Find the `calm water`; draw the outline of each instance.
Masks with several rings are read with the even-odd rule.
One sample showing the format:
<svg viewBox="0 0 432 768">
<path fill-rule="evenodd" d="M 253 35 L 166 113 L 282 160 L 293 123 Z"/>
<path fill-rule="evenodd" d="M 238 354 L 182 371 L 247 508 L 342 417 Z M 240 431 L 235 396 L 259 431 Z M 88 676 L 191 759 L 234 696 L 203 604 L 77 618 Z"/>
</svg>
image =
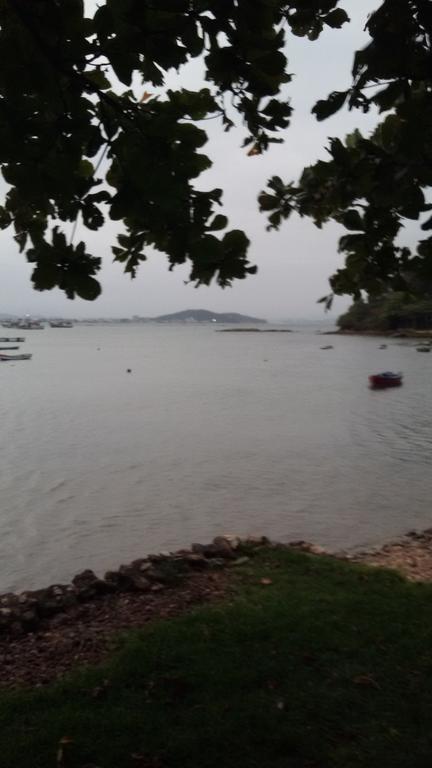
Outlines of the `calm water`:
<svg viewBox="0 0 432 768">
<path fill-rule="evenodd" d="M 391 340 L 387 350 L 378 350 L 380 339 L 320 337 L 309 331 L 286 334 L 216 333 L 213 326 L 89 326 L 28 332 L 22 350 L 35 353 L 32 362 L 1 363 L 0 591 L 33 587 L 67 579 L 81 568 L 92 567 L 99 572 L 140 555 L 212 538 L 221 532 L 262 533 L 285 540 L 304 538 L 335 548 L 376 542 L 411 528 L 432 526 L 431 492 L 432 488 L 432 355 L 417 354 L 413 341 Z M 387 369 L 405 371 L 405 387 L 374 393 L 367 388 L 367 373 Z M 324 343 L 334 343 L 334 350 L 320 351 Z"/>
</svg>

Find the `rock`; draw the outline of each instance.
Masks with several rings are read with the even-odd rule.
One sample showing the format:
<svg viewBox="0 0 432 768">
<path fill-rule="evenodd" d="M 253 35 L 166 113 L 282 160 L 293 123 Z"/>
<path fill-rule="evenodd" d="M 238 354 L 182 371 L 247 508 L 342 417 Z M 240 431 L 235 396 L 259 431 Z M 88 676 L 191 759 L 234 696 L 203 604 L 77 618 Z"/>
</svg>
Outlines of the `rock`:
<svg viewBox="0 0 432 768">
<path fill-rule="evenodd" d="M 225 534 L 222 538 L 227 541 L 232 549 L 234 550 L 238 549 L 241 545 L 242 541 L 241 537 L 237 536 L 238 535 Z"/>
<path fill-rule="evenodd" d="M 86 587 L 98 580 L 98 578 L 93 570 L 87 569 L 74 576 L 72 580 L 73 585 L 78 588 Z"/>
<path fill-rule="evenodd" d="M 136 568 L 132 567 L 133 566 L 121 565 L 118 571 L 110 571 L 105 574 L 105 581 L 110 584 L 110 588 L 128 592 L 129 591 L 147 592 L 150 588 L 150 580 L 141 572 L 140 567 Z"/>
<path fill-rule="evenodd" d="M 22 625 L 23 629 L 27 632 L 35 631 L 38 627 L 39 621 L 37 614 L 35 610 L 28 609 L 21 614 L 19 618 Z"/>
<path fill-rule="evenodd" d="M 250 557 L 246 556 L 243 556 L 238 558 L 230 564 L 233 567 L 241 566 L 250 562 Z"/>
<path fill-rule="evenodd" d="M 80 600 L 89 600 L 94 598 L 95 596 L 105 594 L 113 591 L 111 584 L 104 580 L 98 578 L 92 570 L 87 569 L 75 576 L 72 580 L 77 595 Z M 64 591 L 61 596 L 64 597 Z"/>
<path fill-rule="evenodd" d="M 37 609 L 38 615 L 42 618 L 48 618 L 60 612 L 63 608 L 62 604 L 48 596 L 46 598 L 42 598 L 38 601 L 37 605 Z"/>
<path fill-rule="evenodd" d="M 222 537 L 216 537 L 211 545 L 205 545 L 197 543 L 192 544 L 192 552 L 195 554 L 199 554 L 209 558 L 215 558 L 234 559 L 235 555 L 230 545 L 226 539 Z"/>
<path fill-rule="evenodd" d="M 7 593 L 2 596 L 0 600 L 0 604 L 7 607 L 17 602 L 17 597 L 15 594 L 11 593 Z"/>
<path fill-rule="evenodd" d="M 220 536 L 214 538 L 211 546 L 216 549 L 216 557 L 225 557 L 228 559 L 234 559 L 235 555 L 232 547 L 225 537 Z"/>
<path fill-rule="evenodd" d="M 17 600 L 20 605 L 27 604 L 30 599 L 31 599 L 28 595 L 27 593 L 21 593 L 23 594 L 19 595 Z"/>
<path fill-rule="evenodd" d="M 320 546 L 306 541 L 300 540 L 298 541 L 289 542 L 288 547 L 299 549 L 305 552 L 317 555 L 322 555 L 327 553 L 325 549 Z"/>
<path fill-rule="evenodd" d="M 123 588 L 125 580 L 124 576 L 118 571 L 107 571 L 104 576 L 104 581 L 112 586 L 113 590 L 120 590 Z"/>
<path fill-rule="evenodd" d="M 68 588 L 63 586 L 55 585 L 51 587 L 51 591 L 54 597 L 63 597 L 66 592 Z"/>
<path fill-rule="evenodd" d="M 140 565 L 139 569 L 141 572 L 145 572 L 151 569 L 152 568 L 152 564 L 149 562 L 145 562 Z"/>
<path fill-rule="evenodd" d="M 270 540 L 264 536 L 254 536 L 250 535 L 243 542 L 246 546 L 253 547 L 257 547 L 266 546 L 270 544 Z"/>
<path fill-rule="evenodd" d="M 147 560 L 151 562 L 152 563 L 159 562 L 170 559 L 170 557 L 169 553 L 165 554 L 160 553 L 158 554 L 152 554 L 147 556 Z"/>
<path fill-rule="evenodd" d="M 157 582 L 169 586 L 175 586 L 181 581 L 187 571 L 187 565 L 183 562 L 179 560 L 175 560 L 171 559 L 160 562 L 150 570 L 146 572 L 146 577 L 153 582 Z"/>
<path fill-rule="evenodd" d="M 145 592 L 149 591 L 151 584 L 147 578 L 141 574 L 133 573 L 130 577 L 132 586 L 134 591 Z"/>
<path fill-rule="evenodd" d="M 191 550 L 193 554 L 204 555 L 206 549 L 208 545 L 204 545 L 199 543 L 193 543 L 191 547 Z"/>
<path fill-rule="evenodd" d="M 51 619 L 50 624 L 51 627 L 60 627 L 67 623 L 69 621 L 69 617 L 64 613 L 59 613 Z"/>
<path fill-rule="evenodd" d="M 308 550 L 311 554 L 319 555 L 323 555 L 326 554 L 326 549 L 321 546 L 315 544 L 311 544 Z"/>
<path fill-rule="evenodd" d="M 24 631 L 22 626 L 20 622 L 19 621 L 15 621 L 10 624 L 9 628 L 9 632 L 13 635 L 17 636 L 22 635 Z"/>
<path fill-rule="evenodd" d="M 182 559 L 182 563 L 183 562 L 190 567 L 197 570 L 206 570 L 209 566 L 209 561 L 203 555 L 199 554 L 192 554 L 185 555 Z"/>
</svg>

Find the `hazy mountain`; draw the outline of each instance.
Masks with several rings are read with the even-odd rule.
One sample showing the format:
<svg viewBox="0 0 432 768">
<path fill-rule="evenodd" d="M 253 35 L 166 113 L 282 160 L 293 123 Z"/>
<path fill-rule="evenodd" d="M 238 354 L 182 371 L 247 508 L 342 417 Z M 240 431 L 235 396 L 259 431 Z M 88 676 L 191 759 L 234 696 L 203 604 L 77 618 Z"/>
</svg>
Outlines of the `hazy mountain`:
<svg viewBox="0 0 432 768">
<path fill-rule="evenodd" d="M 206 322 L 227 323 L 231 324 L 236 323 L 266 323 L 266 320 L 237 313 L 218 313 L 200 309 L 190 309 L 170 314 L 162 315 L 154 318 L 156 322 Z"/>
</svg>

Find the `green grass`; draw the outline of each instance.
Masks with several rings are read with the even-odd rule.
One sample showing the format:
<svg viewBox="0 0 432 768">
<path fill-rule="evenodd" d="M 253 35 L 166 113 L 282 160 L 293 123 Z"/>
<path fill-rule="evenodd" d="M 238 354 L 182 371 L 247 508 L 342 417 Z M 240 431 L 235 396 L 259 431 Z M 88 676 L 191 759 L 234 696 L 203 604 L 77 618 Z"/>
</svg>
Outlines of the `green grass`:
<svg viewBox="0 0 432 768">
<path fill-rule="evenodd" d="M 432 587 L 407 583 L 395 574 L 277 549 L 260 553 L 250 565 L 237 570 L 238 596 L 229 602 L 201 609 L 183 618 L 156 623 L 144 631 L 128 635 L 105 668 L 83 671 L 48 689 L 0 695 L 0 768 L 55 768 L 57 743 L 65 735 L 74 740 L 66 750 L 65 766 L 76 768 L 89 764 L 106 768 L 295 768 L 430 768 L 432 761 Z M 105 679 L 110 680 L 105 696 L 95 697 L 92 692 Z M 269 587 L 259 584 L 262 576 L 273 580 Z"/>
</svg>

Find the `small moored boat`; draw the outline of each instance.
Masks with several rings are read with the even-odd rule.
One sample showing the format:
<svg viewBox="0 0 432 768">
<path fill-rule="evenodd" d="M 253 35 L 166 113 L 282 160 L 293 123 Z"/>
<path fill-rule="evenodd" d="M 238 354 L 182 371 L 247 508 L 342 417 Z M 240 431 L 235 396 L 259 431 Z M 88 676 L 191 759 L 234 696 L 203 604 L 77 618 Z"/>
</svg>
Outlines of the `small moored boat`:
<svg viewBox="0 0 432 768">
<path fill-rule="evenodd" d="M 32 354 L 22 354 L 12 355 L 0 354 L 0 362 L 12 361 L 21 360 L 29 360 L 32 358 Z"/>
<path fill-rule="evenodd" d="M 2 327 L 10 329 L 27 330 L 39 330 L 44 329 L 44 325 L 40 321 L 36 320 L 26 319 L 22 320 L 22 319 L 15 322 L 10 322 L 2 323 Z"/>
<path fill-rule="evenodd" d="M 21 342 L 25 342 L 25 337 L 0 337 L 0 342 L 2 343 Z"/>
<path fill-rule="evenodd" d="M 379 389 L 393 387 L 401 386 L 403 377 L 401 373 L 396 373 L 388 371 L 369 376 L 369 383 L 371 388 Z"/>
<path fill-rule="evenodd" d="M 416 348 L 418 352 L 424 352 L 428 353 L 431 351 L 431 347 L 429 346 L 420 346 Z"/>
<path fill-rule="evenodd" d="M 72 328 L 74 324 L 70 321 L 63 321 L 59 320 L 61 321 L 50 321 L 49 324 L 51 328 Z"/>
</svg>

